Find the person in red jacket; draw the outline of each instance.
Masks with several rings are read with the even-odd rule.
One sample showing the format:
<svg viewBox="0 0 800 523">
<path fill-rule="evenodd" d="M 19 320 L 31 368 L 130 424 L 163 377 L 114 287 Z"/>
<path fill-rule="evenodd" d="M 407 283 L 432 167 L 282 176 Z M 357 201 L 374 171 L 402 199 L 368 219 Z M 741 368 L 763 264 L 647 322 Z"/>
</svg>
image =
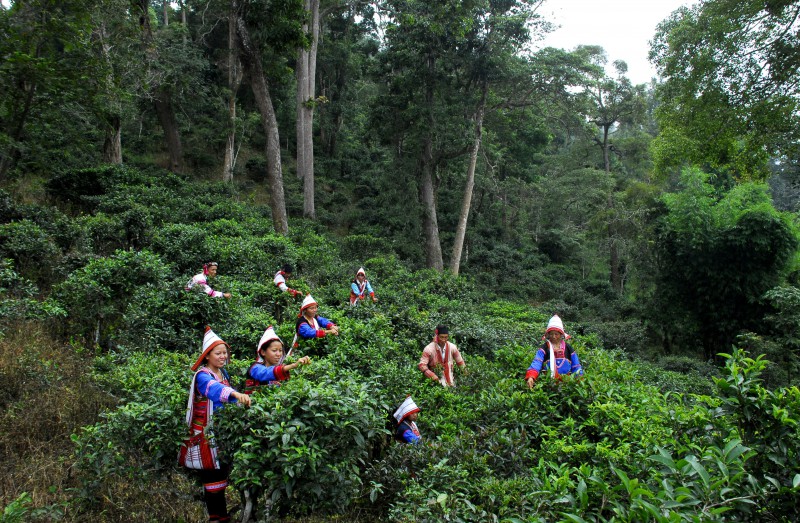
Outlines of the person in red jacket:
<svg viewBox="0 0 800 523">
<path fill-rule="evenodd" d="M 441 383 L 444 387 L 454 386 L 454 378 L 453 374 L 454 364 L 457 364 L 466 374 L 466 365 L 464 360 L 455 344 L 449 342 L 449 331 L 446 325 L 440 325 L 436 327 L 434 340 L 424 348 L 418 367 L 423 374 L 432 381 Z M 434 369 L 440 370 L 441 376 L 437 375 Z"/>
</svg>

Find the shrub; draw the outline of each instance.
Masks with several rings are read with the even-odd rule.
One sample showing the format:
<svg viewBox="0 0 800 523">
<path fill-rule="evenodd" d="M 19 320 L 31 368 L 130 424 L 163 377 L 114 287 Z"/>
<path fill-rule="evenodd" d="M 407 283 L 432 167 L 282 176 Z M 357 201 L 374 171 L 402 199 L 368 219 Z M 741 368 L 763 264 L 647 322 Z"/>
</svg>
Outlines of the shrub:
<svg viewBox="0 0 800 523">
<path fill-rule="evenodd" d="M 764 509 L 770 513 L 779 515 L 800 514 L 800 503 L 796 492 L 800 484 L 800 466 L 797 459 L 800 454 L 800 439 L 797 434 L 800 423 L 800 389 L 794 386 L 773 391 L 762 387 L 760 376 L 768 362 L 761 356 L 753 359 L 737 348 L 731 355 L 723 355 L 726 361 L 725 372 L 722 377 L 715 379 L 721 401 L 722 414 L 730 418 L 731 423 L 744 444 L 754 451 L 750 469 L 767 491 L 762 494 Z"/>
<path fill-rule="evenodd" d="M 108 215 L 104 213 L 96 213 L 98 214 L 78 217 L 76 221 L 79 225 L 82 231 L 84 249 L 98 256 L 109 256 L 115 251 L 124 248 L 124 228 L 118 216 Z"/>
<path fill-rule="evenodd" d="M 698 359 L 686 356 L 666 356 L 661 358 L 655 363 L 640 361 L 636 362 L 638 378 L 645 383 L 658 387 L 662 393 L 672 392 L 676 393 L 709 395 L 713 393 L 715 387 L 713 380 L 719 373 L 716 367 Z"/>
<path fill-rule="evenodd" d="M 49 298 L 42 301 L 36 299 L 39 292 L 35 284 L 19 275 L 14 269 L 12 260 L 0 260 L 0 334 L 13 325 L 24 320 L 49 320 L 66 316 L 66 312 L 59 305 Z"/>
<path fill-rule="evenodd" d="M 120 326 L 120 322 L 127 307 L 136 292 L 142 292 L 142 287 L 157 288 L 166 278 L 168 268 L 157 255 L 150 252 L 117 251 L 113 256 L 94 260 L 84 267 L 71 274 L 69 278 L 54 289 L 55 296 L 68 312 L 68 318 L 72 331 L 94 344 L 107 344 L 114 330 Z"/>
<path fill-rule="evenodd" d="M 125 165 L 106 165 L 101 167 L 69 170 L 56 175 L 47 182 L 46 187 L 48 194 L 54 199 L 84 212 L 93 212 L 104 195 L 110 194 L 122 186 L 132 187 L 150 184 L 156 182 L 160 185 L 167 185 L 171 180 L 173 184 L 175 175 L 167 172 L 154 173 L 150 175 L 144 171 Z"/>
<path fill-rule="evenodd" d="M 178 449 L 187 432 L 184 417 L 188 389 L 192 375 L 189 366 L 195 360 L 191 356 L 158 351 L 135 354 L 110 354 L 97 360 L 93 377 L 96 383 L 115 392 L 120 401 L 118 408 L 104 413 L 101 421 L 83 428 L 72 437 L 76 447 L 76 466 L 80 480 L 79 499 L 91 503 L 100 502 L 106 492 L 114 487 L 116 477 L 128 478 L 137 489 L 145 489 L 148 482 L 158 475 L 176 469 Z"/>
<path fill-rule="evenodd" d="M 27 278 L 41 284 L 51 284 L 52 269 L 58 261 L 61 253 L 51 237 L 39 226 L 28 220 L 19 221 L 0 225 L 0 256 L 13 259 L 17 268 Z"/>
<path fill-rule="evenodd" d="M 203 263 L 211 260 L 206 243 L 207 232 L 200 226 L 191 224 L 168 224 L 154 231 L 152 246 L 154 251 L 173 263 L 177 272 L 181 274 L 196 273 L 201 268 Z"/>
<path fill-rule="evenodd" d="M 293 510 L 300 513 L 316 509 L 340 511 L 352 503 L 363 487 L 360 470 L 375 440 L 383 436 L 384 418 L 381 414 L 377 384 L 360 380 L 333 366 L 318 362 L 279 387 L 267 388 L 255 393 L 253 406 L 249 409 L 227 409 L 215 422 L 221 447 L 230 453 L 234 466 L 232 477 L 237 487 L 250 490 L 256 497 L 264 493 L 274 502 L 289 501 Z"/>
</svg>

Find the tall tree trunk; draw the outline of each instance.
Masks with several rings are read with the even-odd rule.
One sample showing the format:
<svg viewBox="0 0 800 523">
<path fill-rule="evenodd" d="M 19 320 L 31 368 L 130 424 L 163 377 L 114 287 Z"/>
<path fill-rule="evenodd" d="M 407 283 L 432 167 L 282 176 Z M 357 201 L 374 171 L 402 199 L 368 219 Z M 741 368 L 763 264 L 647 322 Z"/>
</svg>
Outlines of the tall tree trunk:
<svg viewBox="0 0 800 523">
<path fill-rule="evenodd" d="M 297 120 L 296 124 L 297 144 L 297 176 L 304 182 L 304 217 L 316 219 L 315 204 L 313 130 L 316 60 L 320 27 L 319 14 L 319 0 L 305 0 L 305 9 L 310 13 L 310 22 L 304 25 L 303 30 L 311 33 L 311 45 L 309 49 L 300 48 L 298 52 L 297 71 Z"/>
<path fill-rule="evenodd" d="M 462 253 L 473 192 L 476 166 L 478 154 L 481 145 L 482 135 L 482 124 L 484 116 L 486 99 L 488 90 L 488 84 L 484 81 L 480 104 L 476 113 L 475 124 L 475 139 L 471 150 L 463 199 L 455 236 L 450 267 L 452 273 L 455 275 L 459 274 Z"/>
<path fill-rule="evenodd" d="M 101 54 L 108 70 L 105 80 L 105 89 L 109 99 L 109 106 L 105 115 L 101 115 L 101 119 L 105 121 L 104 130 L 105 136 L 103 148 L 103 162 L 111 164 L 122 164 L 121 137 L 121 103 L 115 91 L 115 85 L 112 60 L 110 56 L 111 50 L 107 29 L 105 21 L 101 21 L 95 33 L 99 41 Z"/>
<path fill-rule="evenodd" d="M 169 169 L 175 172 L 181 172 L 183 165 L 183 155 L 180 134 L 171 99 L 171 94 L 165 85 L 156 85 L 153 94 L 155 110 L 163 130 L 166 147 L 170 158 L 169 163 Z M 159 58 L 149 14 L 149 0 L 137 0 L 136 5 L 140 11 L 139 20 L 142 30 L 145 55 L 149 63 L 156 63 Z"/>
<path fill-rule="evenodd" d="M 270 187 L 270 194 L 273 223 L 276 232 L 284 235 L 288 233 L 288 221 L 285 202 L 280 152 L 278 125 L 266 78 L 263 71 L 260 51 L 251 39 L 240 9 L 240 0 L 232 0 L 232 4 L 237 15 L 237 25 L 238 41 L 243 66 L 249 77 L 256 102 L 260 112 L 262 124 L 267 139 L 266 148 L 267 171 Z"/>
<path fill-rule="evenodd" d="M 183 158 L 181 138 L 176 118 L 169 91 L 164 88 L 159 88 L 155 94 L 154 101 L 155 110 L 163 130 L 169 156 L 169 169 L 174 172 L 182 172 L 183 166 Z"/>
<path fill-rule="evenodd" d="M 607 199 L 607 208 L 609 212 L 609 219 L 607 227 L 608 242 L 609 248 L 609 259 L 610 281 L 613 289 L 618 292 L 622 292 L 622 282 L 620 274 L 620 260 L 619 251 L 616 239 L 616 232 L 614 211 L 613 186 L 609 192 Z M 603 139 L 602 146 L 605 171 L 608 176 L 611 177 L 609 147 L 608 139 L 610 127 L 613 123 L 603 123 Z"/>
<path fill-rule="evenodd" d="M 184 47 L 188 42 L 188 28 L 187 11 L 185 1 L 181 0 L 180 2 L 181 14 L 181 22 L 184 28 L 183 35 L 183 41 Z"/>
<path fill-rule="evenodd" d="M 442 271 L 444 266 L 438 227 L 435 187 L 433 181 L 433 172 L 434 166 L 432 139 L 429 133 L 424 140 L 420 163 L 422 178 L 422 182 L 420 190 L 420 196 L 423 206 L 423 226 L 426 244 L 426 267 Z M 428 109 L 429 132 L 435 128 L 432 111 L 434 102 L 433 89 L 431 83 L 435 73 L 435 60 L 430 54 L 427 58 L 427 65 L 429 76 L 425 91 L 425 105 Z"/>
<path fill-rule="evenodd" d="M 442 271 L 444 267 L 438 228 L 438 221 L 437 217 L 435 192 L 432 172 L 433 168 L 432 147 L 429 136 L 425 142 L 421 164 L 422 175 L 421 198 L 423 205 L 423 225 L 426 242 L 426 263 L 427 267 Z"/>
<path fill-rule="evenodd" d="M 169 24 L 169 2 L 165 0 L 163 3 L 163 19 L 164 25 L 166 28 Z"/>
<path fill-rule="evenodd" d="M 228 59 L 227 63 L 228 71 L 228 85 L 229 89 L 228 110 L 228 135 L 225 150 L 222 174 L 222 178 L 224 182 L 232 182 L 236 159 L 236 111 L 237 93 L 242 79 L 242 75 L 236 54 L 236 15 L 231 5 L 231 11 L 228 21 Z"/>
<path fill-rule="evenodd" d="M 103 149 L 103 159 L 104 163 L 115 164 L 122 164 L 121 135 L 121 120 L 119 116 L 115 115 L 106 123 L 105 130 L 105 137 Z"/>
</svg>

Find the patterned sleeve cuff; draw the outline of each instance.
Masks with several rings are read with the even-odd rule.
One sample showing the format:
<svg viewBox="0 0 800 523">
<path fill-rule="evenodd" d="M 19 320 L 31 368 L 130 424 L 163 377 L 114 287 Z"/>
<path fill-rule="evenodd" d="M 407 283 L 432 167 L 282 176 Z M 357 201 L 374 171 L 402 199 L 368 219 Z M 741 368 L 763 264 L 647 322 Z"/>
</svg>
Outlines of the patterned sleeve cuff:
<svg viewBox="0 0 800 523">
<path fill-rule="evenodd" d="M 528 370 L 525 377 L 526 380 L 532 378 L 535 380 L 538 378 L 539 372 L 533 369 L 528 369 Z"/>
<path fill-rule="evenodd" d="M 286 370 L 284 365 L 279 365 L 274 368 L 274 371 L 276 380 L 281 381 L 287 380 L 290 378 L 290 374 L 288 370 Z"/>
<path fill-rule="evenodd" d="M 231 399 L 230 397 L 234 390 L 233 388 L 229 387 L 225 386 L 227 387 L 224 387 L 220 395 L 220 399 L 222 403 L 236 402 L 235 398 Z"/>
<path fill-rule="evenodd" d="M 320 329 L 316 331 L 316 337 L 320 338 L 325 336 L 326 334 L 325 330 L 321 329 Z"/>
</svg>

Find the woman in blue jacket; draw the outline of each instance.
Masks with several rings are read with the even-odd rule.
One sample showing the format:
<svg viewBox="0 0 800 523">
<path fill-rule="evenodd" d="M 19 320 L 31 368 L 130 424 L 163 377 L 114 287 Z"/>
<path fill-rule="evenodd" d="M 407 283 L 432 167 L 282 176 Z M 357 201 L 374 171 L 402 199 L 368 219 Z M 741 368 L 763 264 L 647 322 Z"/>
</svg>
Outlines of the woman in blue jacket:
<svg viewBox="0 0 800 523">
<path fill-rule="evenodd" d="M 577 354 L 566 340 L 570 337 L 565 333 L 562 321 L 558 315 L 554 315 L 548 323 L 543 344 L 538 350 L 534 359 L 527 371 L 525 378 L 529 388 L 533 386 L 543 368 L 550 371 L 550 377 L 559 381 L 562 375 L 573 374 L 583 376 L 583 370 Z"/>
</svg>

